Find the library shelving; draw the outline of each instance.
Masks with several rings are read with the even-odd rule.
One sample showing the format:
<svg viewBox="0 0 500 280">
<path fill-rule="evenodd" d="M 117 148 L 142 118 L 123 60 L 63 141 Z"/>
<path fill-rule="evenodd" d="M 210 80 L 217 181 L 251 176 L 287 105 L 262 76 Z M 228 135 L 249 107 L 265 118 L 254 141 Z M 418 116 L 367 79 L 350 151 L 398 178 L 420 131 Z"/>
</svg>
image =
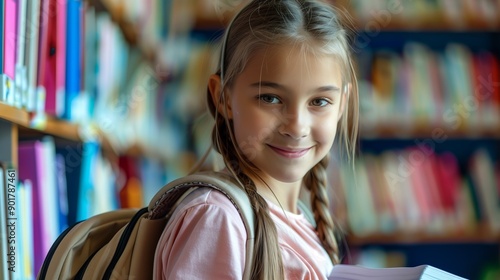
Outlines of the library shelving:
<svg viewBox="0 0 500 280">
<path fill-rule="evenodd" d="M 176 156 L 186 150 L 183 131 L 172 133 L 180 125 L 186 132 L 189 118 L 182 115 L 183 108 L 175 109 L 178 96 L 169 93 L 176 91 L 169 87 L 177 84 L 174 75 L 182 72 L 186 60 L 176 60 L 188 55 L 178 55 L 177 50 L 190 51 L 182 32 L 191 25 L 178 25 L 188 18 L 184 14 L 170 21 L 172 1 L 113 1 L 24 0 L 17 1 L 6 0 L 0 2 L 1 31 L 0 140 L 0 164 L 5 175 L 5 169 L 17 169 L 18 185 L 16 190 L 19 220 L 29 222 L 17 228 L 18 243 L 26 245 L 16 248 L 17 270 L 28 275 L 10 275 L 11 279 L 30 279 L 35 276 L 50 245 L 65 227 L 95 214 L 120 207 L 140 207 L 160 187 L 183 171 L 183 161 L 189 160 L 190 154 Z M 0 278 L 8 279 L 3 253 Z M 164 167 L 176 158 L 177 164 L 173 167 Z M 183 1 L 175 7 L 180 9 L 188 1 Z"/>
<path fill-rule="evenodd" d="M 83 131 L 82 126 L 69 121 L 47 116 L 43 120 L 34 122 L 33 114 L 25 110 L 0 102 L 0 121 L 2 124 L 2 143 L 10 142 L 10 145 L 6 144 L 1 147 L 8 147 L 2 151 L 0 161 L 10 163 L 15 166 L 18 166 L 16 152 L 18 140 L 39 138 L 45 135 L 56 137 L 60 141 L 79 143 L 86 141 L 86 137 L 92 137 L 97 138 L 102 145 L 102 149 L 117 156 L 118 155 L 113 148 L 111 143 L 103 133 L 94 128 L 90 129 L 92 134 L 88 136 Z M 132 145 L 119 153 L 133 157 L 142 157 L 145 153 L 144 148 L 138 143 Z"/>
<path fill-rule="evenodd" d="M 17 108 L 7 104 L 0 102 L 0 119 L 2 135 L 2 142 L 6 145 L 2 145 L 2 149 L 1 153 L 2 157 L 0 161 L 7 162 L 17 166 L 17 144 L 20 138 L 26 137 L 30 135 L 40 135 L 45 134 L 54 136 L 63 139 L 71 141 L 82 141 L 78 131 L 78 126 L 72 123 L 62 120 L 50 118 L 37 125 L 36 127 L 31 124 L 31 120 L 30 113 L 22 109 Z"/>
<path fill-rule="evenodd" d="M 207 142 L 197 134 L 192 134 L 193 128 L 205 126 L 197 122 L 203 108 L 198 99 L 205 94 L 206 88 L 192 88 L 208 74 L 202 73 L 210 62 L 198 65 L 194 60 L 210 60 L 204 52 L 227 22 L 233 6 L 221 7 L 215 12 L 213 1 L 94 0 L 82 1 L 57 0 L 15 1 L 6 0 L 1 2 L 30 3 L 18 10 L 36 18 L 36 2 L 47 11 L 52 11 L 49 5 L 62 5 L 62 9 L 72 8 L 84 26 L 78 31 L 84 51 L 78 48 L 81 59 L 67 64 L 81 66 L 77 81 L 69 79 L 72 85 L 79 85 L 76 96 L 82 97 L 78 104 L 85 112 L 80 120 L 48 114 L 39 121 L 33 105 L 21 108 L 0 97 L 0 161 L 16 167 L 24 173 L 28 167 L 20 166 L 19 149 L 23 142 L 38 141 L 50 149 L 53 137 L 56 151 L 65 161 L 68 187 L 65 191 L 74 199 L 83 190 L 101 199 L 98 211 L 120 207 L 117 196 L 127 199 L 127 192 L 133 193 L 143 186 L 145 202 L 154 189 L 187 170 Z M 500 61 L 500 1 L 479 1 L 475 7 L 468 7 L 477 1 L 336 1 L 332 2 L 351 16 L 350 25 L 355 31 L 354 54 L 360 66 L 360 94 L 362 101 L 373 101 L 372 62 L 375 52 L 381 60 L 380 72 L 397 70 L 392 63 L 418 67 L 422 61 L 428 64 L 441 61 L 441 67 L 446 68 L 445 52 L 451 59 L 457 54 L 473 56 L 484 50 Z M 458 92 L 453 99 L 437 103 L 432 109 L 427 108 L 435 97 L 428 92 L 410 102 L 397 98 L 399 92 L 392 90 L 388 94 L 394 102 L 385 102 L 382 98 L 361 106 L 361 162 L 365 154 L 372 154 L 376 161 L 385 151 L 398 153 L 423 143 L 428 146 L 432 143 L 436 157 L 448 152 L 456 157 L 461 180 L 472 180 L 470 162 L 477 148 L 484 148 L 498 170 L 500 158 L 500 122 L 495 122 L 494 109 L 478 115 L 479 107 L 452 107 L 462 100 L 471 100 L 471 93 Z M 418 227 L 412 231 L 395 227 L 382 232 L 376 230 L 358 233 L 348 222 L 349 211 L 341 208 L 339 216 L 347 230 L 346 241 L 353 255 L 362 255 L 364 250 L 375 248 L 383 252 L 396 252 L 406 260 L 398 265 L 440 264 L 436 258 L 450 260 L 440 268 L 474 279 L 488 260 L 499 263 L 500 234 L 484 221 L 473 223 L 473 227 L 429 232 Z M 95 212 L 88 208 L 76 208 L 93 204 L 78 200 L 69 202 L 68 225 Z M 31 264 L 35 272 L 45 249 L 40 249 Z M 397 85 L 396 78 L 382 75 L 377 87 L 391 81 Z M 406 97 L 430 86 L 420 85 L 416 90 L 404 87 Z M 28 75 L 26 83 L 37 88 L 36 71 L 33 77 Z M 66 79 L 66 93 L 75 95 Z M 25 63 L 27 68 L 33 67 L 27 53 Z M 488 72 L 483 72 L 494 87 L 499 80 L 489 80 Z M 381 106 L 379 110 L 390 114 L 379 114 L 373 104 Z M 469 264 L 460 256 L 475 258 Z M 417 43 L 411 48 L 406 48 L 408 42 Z M 447 53 L 447 44 L 456 43 Z M 94 178 L 99 181 L 87 182 L 84 178 Z M 194 44 L 189 36 L 197 36 Z M 453 84 L 444 81 L 445 88 Z M 43 33 L 37 29 L 30 32 Z M 399 72 L 409 75 L 407 70 Z"/>
<path fill-rule="evenodd" d="M 336 1 L 352 18 L 350 23 L 356 30 L 353 50 L 358 63 L 358 78 L 360 85 L 361 115 L 359 164 L 356 171 L 357 180 L 340 191 L 340 196 L 347 197 L 347 204 L 334 206 L 347 231 L 346 241 L 352 256 L 347 262 L 376 266 L 432 264 L 469 279 L 486 279 L 487 271 L 497 271 L 500 264 L 500 232 L 496 222 L 500 212 L 498 205 L 500 199 L 498 174 L 500 163 L 500 79 L 498 64 L 500 57 L 500 24 L 498 20 L 500 1 L 479 2 L 465 1 L 456 2 L 446 1 Z M 449 189 L 450 184 L 455 186 L 454 205 L 442 190 Z M 447 168 L 448 179 L 441 178 L 435 172 Z M 384 203 L 392 205 L 392 213 Z M 404 202 L 394 205 L 394 199 Z"/>
</svg>

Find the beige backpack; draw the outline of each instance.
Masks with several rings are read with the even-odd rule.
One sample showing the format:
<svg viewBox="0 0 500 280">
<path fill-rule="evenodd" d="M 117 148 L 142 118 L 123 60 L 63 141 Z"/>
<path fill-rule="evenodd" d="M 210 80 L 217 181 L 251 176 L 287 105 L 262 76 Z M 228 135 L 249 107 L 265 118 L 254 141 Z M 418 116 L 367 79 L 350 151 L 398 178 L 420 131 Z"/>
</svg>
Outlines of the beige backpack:
<svg viewBox="0 0 500 280">
<path fill-rule="evenodd" d="M 162 188 L 151 201 L 148 207 L 139 210 L 123 209 L 97 215 L 74 225 L 63 232 L 53 244 L 45 259 L 36 279 L 152 279 L 154 258 L 157 243 L 173 211 L 180 201 L 197 187 L 209 187 L 221 192 L 227 196 L 238 210 L 246 228 L 248 238 L 246 244 L 246 262 L 244 272 L 244 279 L 250 279 L 253 256 L 254 224 L 254 214 L 245 191 L 238 187 L 236 181 L 228 175 L 217 172 L 200 172 L 173 181 Z"/>
</svg>

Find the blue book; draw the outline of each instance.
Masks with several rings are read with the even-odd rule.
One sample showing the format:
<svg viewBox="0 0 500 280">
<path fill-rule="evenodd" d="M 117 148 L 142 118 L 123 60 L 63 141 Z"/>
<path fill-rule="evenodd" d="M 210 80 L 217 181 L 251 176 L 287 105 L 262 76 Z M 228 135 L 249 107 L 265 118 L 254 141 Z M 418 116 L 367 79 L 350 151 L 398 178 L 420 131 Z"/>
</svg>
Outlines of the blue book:
<svg viewBox="0 0 500 280">
<path fill-rule="evenodd" d="M 58 194 L 57 203 L 58 204 L 59 226 L 58 234 L 62 233 L 68 226 L 68 206 L 67 185 L 65 165 L 65 159 L 61 154 L 57 154 L 56 157 L 55 168 L 56 166 L 56 182 Z"/>
<path fill-rule="evenodd" d="M 66 222 L 69 227 L 77 222 L 77 216 L 79 200 L 81 174 L 82 170 L 83 152 L 83 145 L 73 145 L 75 146 L 69 145 L 56 147 L 56 151 L 57 157 L 61 157 L 64 158 L 64 175 L 66 182 L 66 200 L 68 208 Z M 61 198 L 63 202 L 64 204 L 64 198 Z"/>
<path fill-rule="evenodd" d="M 81 38 L 81 14 L 82 0 L 69 0 L 67 4 L 67 29 L 66 38 L 67 42 L 66 65 L 66 87 L 65 110 L 63 117 L 66 119 L 71 120 L 73 115 L 72 108 L 73 101 L 77 98 L 80 92 L 81 66 L 80 44 Z"/>
<path fill-rule="evenodd" d="M 77 221 L 85 220 L 92 216 L 94 212 L 94 208 L 95 204 L 94 197 L 95 188 L 93 179 L 94 177 L 93 175 L 95 162 L 100 150 L 100 146 L 98 142 L 87 142 L 83 144 L 82 165 L 80 183 L 80 188 L 78 196 L 77 217 Z"/>
</svg>

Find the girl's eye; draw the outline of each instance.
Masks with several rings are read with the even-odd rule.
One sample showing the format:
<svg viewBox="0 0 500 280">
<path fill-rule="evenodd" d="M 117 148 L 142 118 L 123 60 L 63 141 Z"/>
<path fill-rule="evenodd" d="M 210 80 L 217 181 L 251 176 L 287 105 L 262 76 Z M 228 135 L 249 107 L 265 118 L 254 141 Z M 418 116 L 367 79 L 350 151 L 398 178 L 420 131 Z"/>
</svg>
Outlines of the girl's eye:
<svg viewBox="0 0 500 280">
<path fill-rule="evenodd" d="M 328 99 L 322 98 L 318 98 L 313 100 L 312 99 L 311 105 L 321 107 L 328 106 L 326 105 L 332 104 Z"/>
<path fill-rule="evenodd" d="M 259 100 L 260 100 L 266 103 L 272 104 L 276 104 L 280 103 L 280 102 L 279 98 L 273 95 L 267 94 L 261 94 L 258 96 Z"/>
</svg>

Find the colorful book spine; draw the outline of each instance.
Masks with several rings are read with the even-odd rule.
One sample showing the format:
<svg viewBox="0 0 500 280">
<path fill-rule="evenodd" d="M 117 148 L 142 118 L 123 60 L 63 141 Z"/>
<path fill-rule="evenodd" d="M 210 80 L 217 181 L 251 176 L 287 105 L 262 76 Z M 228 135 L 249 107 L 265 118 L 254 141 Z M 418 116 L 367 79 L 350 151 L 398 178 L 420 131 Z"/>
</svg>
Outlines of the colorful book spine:
<svg viewBox="0 0 500 280">
<path fill-rule="evenodd" d="M 66 170 L 65 166 L 66 164 L 64 158 L 61 154 L 56 154 L 55 169 L 56 167 L 56 179 L 57 193 L 58 217 L 59 215 L 58 222 L 59 220 L 58 234 L 64 231 L 68 226 L 68 209 L 69 209 L 68 205 L 67 186 L 68 188 L 66 177 Z"/>
<path fill-rule="evenodd" d="M 5 16 L 4 10 L 5 12 L 5 3 L 4 1 L 0 1 L 0 72 L 3 73 L 4 57 L 4 38 L 5 32 L 4 28 L 5 26 L 4 22 Z M 0 91 L 0 101 L 3 101 L 3 96 Z"/>
<path fill-rule="evenodd" d="M 77 208 L 77 221 L 85 220 L 94 215 L 93 211 L 95 204 L 95 199 L 94 199 L 96 190 L 95 188 L 93 175 L 95 170 L 96 165 L 96 161 L 99 153 L 99 143 L 95 142 L 86 142 L 83 146 L 83 153 L 85 155 L 81 159 L 81 167 L 80 186 L 78 195 Z"/>
<path fill-rule="evenodd" d="M 20 262 L 19 273 L 20 279 L 26 280 L 35 278 L 36 272 L 34 269 L 34 260 L 33 258 L 34 254 L 33 243 L 34 239 L 33 224 L 33 214 L 32 203 L 33 199 L 32 190 L 33 187 L 31 181 L 27 180 L 19 185 L 18 189 L 19 213 L 21 223 L 19 235 L 22 245 L 20 252 Z"/>
<path fill-rule="evenodd" d="M 60 16 L 57 12 L 57 0 L 43 0 L 43 5 L 44 9 L 42 13 L 42 17 L 43 23 L 40 28 L 41 39 L 40 40 L 40 58 L 38 78 L 38 86 L 43 88 L 45 92 L 44 112 L 49 115 L 58 116 L 57 107 L 57 101 L 58 101 L 56 89 L 56 68 L 58 48 L 57 41 L 57 32 L 59 28 L 57 26 L 57 20 Z"/>
<path fill-rule="evenodd" d="M 57 224 L 57 217 L 52 213 L 56 213 L 56 207 L 55 198 L 51 197 L 54 192 L 53 177 L 49 174 L 51 170 L 49 167 L 50 162 L 54 163 L 53 157 L 49 158 L 49 154 L 51 150 L 47 148 L 47 144 L 40 141 L 32 141 L 28 142 L 20 142 L 18 150 L 19 164 L 22 168 L 19 169 L 19 180 L 31 182 L 32 186 L 33 230 L 33 249 L 34 271 L 39 271 L 44 259 L 56 237 L 54 233 L 58 229 L 53 225 Z"/>
<path fill-rule="evenodd" d="M 57 7 L 56 8 L 56 30 L 57 28 L 56 37 L 56 70 L 55 87 L 56 95 L 55 116 L 61 117 L 64 113 L 65 106 L 66 84 L 66 50 L 67 20 L 67 8 L 68 0 L 57 0 L 56 3 Z"/>
<path fill-rule="evenodd" d="M 29 0 L 28 4 L 26 28 L 26 50 L 25 57 L 27 68 L 27 89 L 24 97 L 22 97 L 27 111 L 35 111 L 38 97 L 37 96 L 37 84 L 38 62 L 39 58 L 38 53 L 39 34 L 40 0 Z"/>
<path fill-rule="evenodd" d="M 27 10 L 28 0 L 19 0 L 18 5 L 18 26 L 17 35 L 17 52 L 15 74 L 15 88 L 14 105 L 17 107 L 23 107 L 25 104 L 23 98 L 25 96 L 27 87 L 26 86 L 27 81 L 26 72 L 25 56 L 26 46 L 26 32 Z"/>
<path fill-rule="evenodd" d="M 18 1 L 16 0 L 5 0 L 3 4 L 3 21 L 4 19 L 2 32 L 3 40 L 3 62 L 0 76 L 2 101 L 14 105 L 15 101 L 15 76 L 17 40 L 18 35 L 17 33 L 18 17 L 17 19 Z"/>
<path fill-rule="evenodd" d="M 18 11 L 18 1 L 14 0 L 5 0 L 5 15 L 4 54 L 4 66 L 3 71 L 12 81 L 15 77 L 16 52 L 17 44 L 17 33 L 18 17 L 17 19 Z"/>
<path fill-rule="evenodd" d="M 82 0 L 68 0 L 67 7 L 67 19 L 66 42 L 66 89 L 64 118 L 70 120 L 74 118 L 74 113 L 76 109 L 74 103 L 80 93 L 81 85 L 80 81 L 81 77 L 81 17 Z"/>
</svg>

